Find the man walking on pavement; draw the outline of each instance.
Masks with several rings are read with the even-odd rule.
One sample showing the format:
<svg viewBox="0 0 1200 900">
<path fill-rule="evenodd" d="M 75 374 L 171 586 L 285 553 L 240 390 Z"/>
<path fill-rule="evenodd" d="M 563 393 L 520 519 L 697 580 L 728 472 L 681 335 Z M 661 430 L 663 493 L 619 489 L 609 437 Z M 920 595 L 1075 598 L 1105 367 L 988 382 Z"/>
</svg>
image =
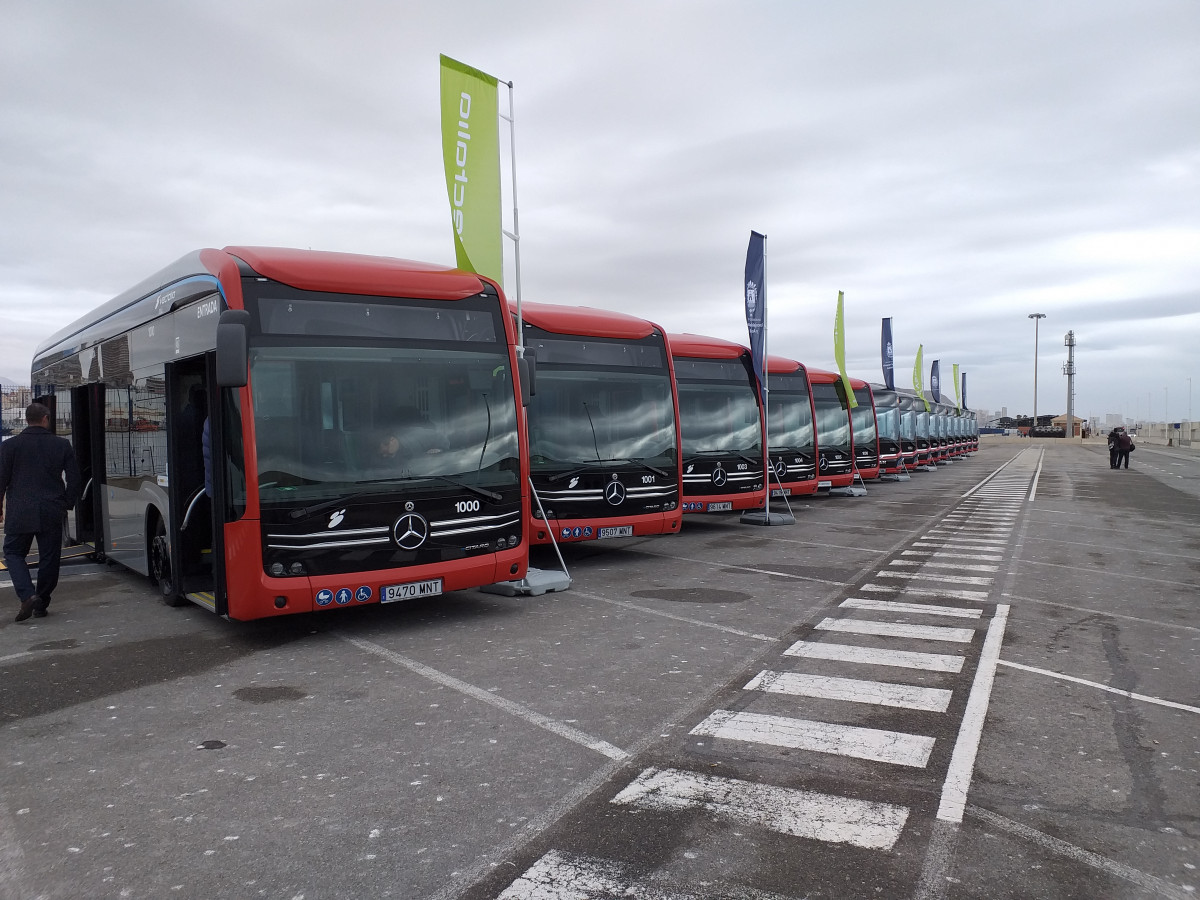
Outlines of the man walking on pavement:
<svg viewBox="0 0 1200 900">
<path fill-rule="evenodd" d="M 50 410 L 46 405 L 34 401 L 26 410 L 27 429 L 0 444 L 0 522 L 4 527 L 3 556 L 21 605 L 15 621 L 23 621 L 31 616 L 44 617 L 59 576 L 64 518 L 79 498 L 80 474 L 71 443 L 50 431 Z M 33 585 L 26 559 L 35 537 L 38 545 L 37 586 Z"/>
</svg>

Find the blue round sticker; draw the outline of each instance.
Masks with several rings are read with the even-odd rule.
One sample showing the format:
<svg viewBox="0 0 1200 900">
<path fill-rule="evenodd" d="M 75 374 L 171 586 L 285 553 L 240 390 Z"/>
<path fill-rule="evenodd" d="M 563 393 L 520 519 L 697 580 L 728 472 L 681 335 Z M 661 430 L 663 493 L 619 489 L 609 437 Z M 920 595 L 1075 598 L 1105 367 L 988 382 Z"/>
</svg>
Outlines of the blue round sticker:
<svg viewBox="0 0 1200 900">
<path fill-rule="evenodd" d="M 368 586 L 363 585 L 358 588 L 355 594 L 355 599 L 359 602 L 367 602 L 373 597 L 373 590 Z"/>
<path fill-rule="evenodd" d="M 317 605 L 323 607 L 328 605 L 333 601 L 334 597 L 333 592 L 327 589 L 323 589 L 315 595 L 315 601 Z"/>
<path fill-rule="evenodd" d="M 339 588 L 335 595 L 336 602 L 340 605 L 344 605 L 349 603 L 354 595 L 349 588 Z"/>
<path fill-rule="evenodd" d="M 571 535 L 571 529 L 568 527 L 563 527 L 561 530 L 561 537 L 565 538 L 569 538 Z"/>
</svg>

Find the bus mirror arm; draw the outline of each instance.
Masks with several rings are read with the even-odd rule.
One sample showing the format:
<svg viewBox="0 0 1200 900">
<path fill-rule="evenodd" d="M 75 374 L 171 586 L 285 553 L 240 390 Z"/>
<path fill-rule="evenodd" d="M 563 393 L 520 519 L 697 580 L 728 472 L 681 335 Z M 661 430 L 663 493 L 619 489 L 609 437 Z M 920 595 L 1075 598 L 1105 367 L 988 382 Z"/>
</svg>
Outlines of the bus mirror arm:
<svg viewBox="0 0 1200 900">
<path fill-rule="evenodd" d="M 525 347 L 522 355 L 518 360 L 518 375 L 521 389 L 522 405 L 527 407 L 532 396 L 536 395 L 536 351 Z"/>
<path fill-rule="evenodd" d="M 247 385 L 248 351 L 248 328 L 250 316 L 246 310 L 225 310 L 221 315 L 217 326 L 216 347 L 216 379 L 219 387 L 241 387 Z"/>
</svg>

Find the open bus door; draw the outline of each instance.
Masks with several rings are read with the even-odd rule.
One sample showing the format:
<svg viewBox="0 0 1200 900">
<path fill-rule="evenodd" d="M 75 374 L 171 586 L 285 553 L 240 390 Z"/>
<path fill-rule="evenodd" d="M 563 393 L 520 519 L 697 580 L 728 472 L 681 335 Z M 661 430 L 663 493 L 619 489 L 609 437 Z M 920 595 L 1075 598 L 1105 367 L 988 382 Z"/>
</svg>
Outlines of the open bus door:
<svg viewBox="0 0 1200 900">
<path fill-rule="evenodd" d="M 166 389 L 168 412 L 168 476 L 167 491 L 171 513 L 154 538 L 158 545 L 154 550 L 152 572 L 168 605 L 175 606 L 191 601 L 220 614 L 226 614 L 223 583 L 223 553 L 222 530 L 216 527 L 215 510 L 221 509 L 219 477 L 212 477 L 214 497 L 209 497 L 205 490 L 205 465 L 203 451 L 203 432 L 207 426 L 214 457 L 220 458 L 216 450 L 221 444 L 222 392 L 215 388 L 215 352 L 166 365 Z"/>
<path fill-rule="evenodd" d="M 106 470 L 104 438 L 105 384 L 94 383 L 71 389 L 72 426 L 72 443 L 81 478 L 81 493 L 74 510 L 74 542 L 90 549 L 93 560 L 102 561 L 106 558 L 102 504 Z"/>
</svg>

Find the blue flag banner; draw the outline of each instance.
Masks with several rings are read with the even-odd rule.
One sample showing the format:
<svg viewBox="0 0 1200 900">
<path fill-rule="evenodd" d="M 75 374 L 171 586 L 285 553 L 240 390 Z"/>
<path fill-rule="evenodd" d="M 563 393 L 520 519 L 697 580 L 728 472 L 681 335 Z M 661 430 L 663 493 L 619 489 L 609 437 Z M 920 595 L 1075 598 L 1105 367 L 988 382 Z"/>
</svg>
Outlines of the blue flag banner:
<svg viewBox="0 0 1200 900">
<path fill-rule="evenodd" d="M 752 231 L 747 251 L 745 268 L 744 301 L 750 348 L 760 397 L 765 383 L 766 299 L 765 276 L 765 235 Z"/>
<path fill-rule="evenodd" d="M 967 402 L 966 387 L 966 372 L 964 371 L 960 375 L 961 383 L 960 387 L 961 391 L 961 404 L 963 409 L 968 410 L 970 409 Z"/>
<path fill-rule="evenodd" d="M 931 367 L 931 376 L 930 387 L 931 395 L 935 403 L 941 403 L 941 398 L 939 368 L 939 360 L 934 360 Z"/>
<path fill-rule="evenodd" d="M 894 377 L 892 327 L 892 321 L 890 317 L 882 318 L 881 349 L 883 378 L 885 387 L 889 390 L 895 390 Z"/>
</svg>

